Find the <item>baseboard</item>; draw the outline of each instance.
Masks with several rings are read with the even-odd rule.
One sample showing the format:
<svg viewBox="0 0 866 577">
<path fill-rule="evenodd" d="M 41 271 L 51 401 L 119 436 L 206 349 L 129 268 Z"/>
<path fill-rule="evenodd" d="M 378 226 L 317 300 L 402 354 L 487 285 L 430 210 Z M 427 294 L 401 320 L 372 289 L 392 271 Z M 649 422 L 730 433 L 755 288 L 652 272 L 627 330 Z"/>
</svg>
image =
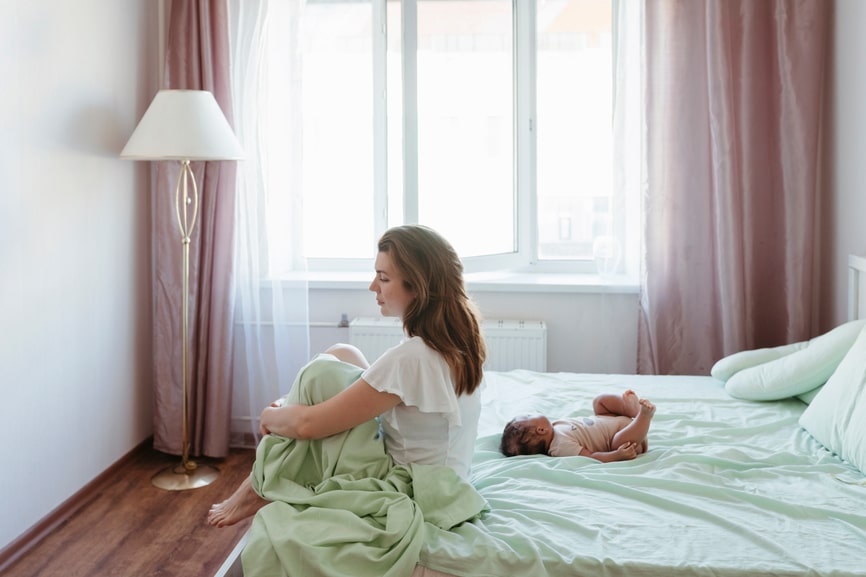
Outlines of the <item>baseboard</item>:
<svg viewBox="0 0 866 577">
<path fill-rule="evenodd" d="M 54 530 L 69 519 L 83 506 L 91 500 L 92 496 L 104 486 L 110 477 L 134 458 L 137 453 L 152 446 L 153 438 L 149 437 L 126 454 L 46 516 L 0 551 L 0 574 L 4 573 L 8 568 Z"/>
<path fill-rule="evenodd" d="M 240 432 L 234 431 L 230 433 L 230 448 L 253 449 L 257 448 L 257 439 L 251 432 Z"/>
</svg>

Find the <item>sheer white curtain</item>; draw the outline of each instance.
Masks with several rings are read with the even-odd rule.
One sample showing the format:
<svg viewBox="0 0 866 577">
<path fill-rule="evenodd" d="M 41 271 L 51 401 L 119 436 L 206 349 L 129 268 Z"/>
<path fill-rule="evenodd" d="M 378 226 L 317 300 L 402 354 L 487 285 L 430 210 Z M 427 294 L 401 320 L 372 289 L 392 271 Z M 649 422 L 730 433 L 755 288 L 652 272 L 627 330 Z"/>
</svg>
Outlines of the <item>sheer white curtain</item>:
<svg viewBox="0 0 866 577">
<path fill-rule="evenodd" d="M 292 259 L 302 270 L 304 261 L 303 249 L 300 242 L 286 244 L 286 239 L 301 239 L 300 203 L 285 198 L 300 198 L 299 124 L 293 120 L 299 116 L 297 85 L 290 80 L 299 72 L 292 44 L 297 42 L 297 18 L 303 7 L 303 0 L 229 0 L 233 98 L 236 129 L 246 154 L 245 160 L 238 163 L 237 205 L 235 227 L 235 297 L 238 325 L 235 332 L 232 425 L 232 445 L 251 445 L 258 442 L 258 416 L 263 408 L 289 390 L 298 371 L 310 358 L 307 281 L 273 276 L 275 254 Z M 281 245 L 278 252 L 273 245 L 274 236 L 279 236 Z M 299 194 L 285 195 L 286 185 Z M 282 77 L 276 80 L 271 74 L 277 70 Z M 289 227 L 295 227 L 289 235 L 284 234 Z M 276 14 L 279 25 L 272 26 Z"/>
<path fill-rule="evenodd" d="M 642 62 L 641 58 L 643 3 L 630 0 L 614 0 L 613 7 L 614 28 L 613 89 L 613 179 L 614 201 L 613 210 L 622 211 L 624 225 L 622 230 L 613 231 L 623 249 L 623 270 L 631 278 L 637 278 L 640 268 L 641 227 L 640 200 L 642 182 L 641 171 L 642 85 Z"/>
</svg>

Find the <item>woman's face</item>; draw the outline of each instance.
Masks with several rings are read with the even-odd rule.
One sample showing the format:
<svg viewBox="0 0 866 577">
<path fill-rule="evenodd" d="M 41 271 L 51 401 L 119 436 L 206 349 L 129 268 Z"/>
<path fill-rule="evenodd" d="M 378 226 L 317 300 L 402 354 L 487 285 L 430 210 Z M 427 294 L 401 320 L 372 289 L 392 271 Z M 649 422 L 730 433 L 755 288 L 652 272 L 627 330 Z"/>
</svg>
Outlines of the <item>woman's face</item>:
<svg viewBox="0 0 866 577">
<path fill-rule="evenodd" d="M 379 252 L 375 261 L 376 276 L 368 289 L 376 293 L 377 302 L 383 316 L 398 317 L 403 318 L 404 313 L 415 297 L 414 293 L 406 289 L 403 278 L 393 265 L 390 255 L 386 252 Z"/>
</svg>

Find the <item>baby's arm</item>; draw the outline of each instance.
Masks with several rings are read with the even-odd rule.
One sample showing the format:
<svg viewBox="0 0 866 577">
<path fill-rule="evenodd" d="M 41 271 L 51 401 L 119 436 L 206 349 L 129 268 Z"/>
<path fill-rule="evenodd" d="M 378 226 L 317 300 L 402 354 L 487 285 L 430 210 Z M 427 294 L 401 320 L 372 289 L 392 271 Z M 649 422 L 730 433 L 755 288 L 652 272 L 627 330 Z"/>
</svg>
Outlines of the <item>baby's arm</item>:
<svg viewBox="0 0 866 577">
<path fill-rule="evenodd" d="M 590 457 L 602 462 L 614 462 L 634 459 L 638 454 L 638 445 L 633 442 L 629 441 L 624 443 L 614 450 L 606 452 L 602 451 L 592 452 L 584 448 L 579 455 Z"/>
</svg>

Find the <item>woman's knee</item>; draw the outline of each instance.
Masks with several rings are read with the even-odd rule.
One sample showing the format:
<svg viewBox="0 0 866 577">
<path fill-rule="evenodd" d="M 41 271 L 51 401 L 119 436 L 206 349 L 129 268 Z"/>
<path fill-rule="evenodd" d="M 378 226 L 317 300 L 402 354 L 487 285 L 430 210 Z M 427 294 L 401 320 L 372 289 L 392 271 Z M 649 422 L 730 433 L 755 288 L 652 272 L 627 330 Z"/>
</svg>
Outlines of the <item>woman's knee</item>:
<svg viewBox="0 0 866 577">
<path fill-rule="evenodd" d="M 352 364 L 365 369 L 369 367 L 369 363 L 363 353 L 356 347 L 352 345 L 344 343 L 338 343 L 331 346 L 323 352 L 332 355 L 344 362 Z"/>
</svg>

